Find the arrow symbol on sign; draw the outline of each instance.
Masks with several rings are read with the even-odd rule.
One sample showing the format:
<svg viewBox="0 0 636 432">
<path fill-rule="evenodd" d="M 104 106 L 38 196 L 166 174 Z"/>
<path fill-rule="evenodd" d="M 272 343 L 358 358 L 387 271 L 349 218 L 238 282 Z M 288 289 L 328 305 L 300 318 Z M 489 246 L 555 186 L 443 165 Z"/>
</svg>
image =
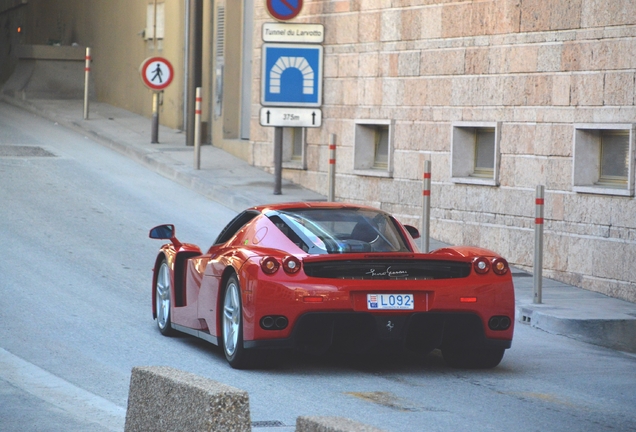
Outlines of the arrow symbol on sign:
<svg viewBox="0 0 636 432">
<path fill-rule="evenodd" d="M 312 125 L 315 125 L 315 121 L 316 113 L 314 112 L 312 112 Z"/>
<path fill-rule="evenodd" d="M 266 121 L 269 125 L 270 121 L 270 112 L 269 110 L 266 112 L 267 116 L 267 121 Z"/>
</svg>

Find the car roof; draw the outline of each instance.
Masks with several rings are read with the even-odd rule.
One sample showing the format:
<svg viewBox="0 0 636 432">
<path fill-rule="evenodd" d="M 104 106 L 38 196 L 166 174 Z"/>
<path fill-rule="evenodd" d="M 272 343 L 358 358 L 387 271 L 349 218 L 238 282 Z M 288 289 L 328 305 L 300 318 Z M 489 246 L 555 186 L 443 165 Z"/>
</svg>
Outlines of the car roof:
<svg viewBox="0 0 636 432">
<path fill-rule="evenodd" d="M 307 209 L 366 209 L 384 213 L 383 211 L 373 207 L 363 205 L 334 202 L 291 202 L 287 203 L 282 203 L 254 206 L 250 210 L 255 210 L 264 213 L 268 211 L 275 210 Z"/>
</svg>

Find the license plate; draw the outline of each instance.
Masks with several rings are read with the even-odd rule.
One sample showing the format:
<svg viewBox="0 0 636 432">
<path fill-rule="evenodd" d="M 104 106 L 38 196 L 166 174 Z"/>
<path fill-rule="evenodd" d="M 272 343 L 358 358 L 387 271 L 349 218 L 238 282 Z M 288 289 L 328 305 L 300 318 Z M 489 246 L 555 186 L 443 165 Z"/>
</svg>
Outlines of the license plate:
<svg viewBox="0 0 636 432">
<path fill-rule="evenodd" d="M 414 298 L 413 294 L 367 294 L 367 304 L 369 310 L 410 310 L 414 309 Z"/>
</svg>

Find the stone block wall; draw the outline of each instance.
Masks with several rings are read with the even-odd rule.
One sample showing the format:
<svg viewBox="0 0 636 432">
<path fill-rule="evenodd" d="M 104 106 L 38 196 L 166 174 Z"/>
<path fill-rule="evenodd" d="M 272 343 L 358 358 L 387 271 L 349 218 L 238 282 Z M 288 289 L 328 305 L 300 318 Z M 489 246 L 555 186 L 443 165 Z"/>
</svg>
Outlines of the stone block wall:
<svg viewBox="0 0 636 432">
<path fill-rule="evenodd" d="M 405 223 L 420 225 L 421 177 L 424 159 L 432 160 L 432 237 L 447 243 L 478 245 L 493 249 L 521 268 L 532 269 L 535 186 L 542 184 L 546 186 L 544 275 L 581 287 L 636 302 L 636 208 L 635 197 L 575 192 L 573 186 L 575 124 L 634 124 L 636 115 L 636 2 L 630 0 L 484 0 L 480 1 L 380 0 L 321 1 L 307 0 L 298 22 L 323 23 L 326 29 L 322 128 L 307 130 L 307 170 L 284 170 L 284 176 L 321 193 L 327 193 L 328 135 L 337 134 L 337 200 L 371 204 L 393 212 Z M 451 130 L 456 122 L 495 122 L 500 125 L 499 176 L 495 185 L 464 184 L 453 181 L 451 170 Z M 392 176 L 359 175 L 353 168 L 356 119 L 392 120 Z M 252 129 L 253 164 L 272 169 L 272 131 L 260 127 L 255 117 Z M 254 79 L 260 80 L 260 40 L 255 40 Z M 271 20 L 262 4 L 255 7 L 257 26 Z M 630 166 L 636 165 L 632 149 Z"/>
</svg>

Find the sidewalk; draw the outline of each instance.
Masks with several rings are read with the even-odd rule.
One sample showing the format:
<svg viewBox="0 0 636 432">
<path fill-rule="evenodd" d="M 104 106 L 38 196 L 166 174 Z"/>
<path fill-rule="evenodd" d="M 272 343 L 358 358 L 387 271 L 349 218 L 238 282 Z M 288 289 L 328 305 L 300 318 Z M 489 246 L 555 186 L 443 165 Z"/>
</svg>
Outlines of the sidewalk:
<svg viewBox="0 0 636 432">
<path fill-rule="evenodd" d="M 135 160 L 148 168 L 238 212 L 255 205 L 280 202 L 325 200 L 324 196 L 283 180 L 282 195 L 273 195 L 274 176 L 210 145 L 201 146 L 201 170 L 193 169 L 194 159 L 193 148 L 185 146 L 185 133 L 161 126 L 159 130 L 159 144 L 150 144 L 151 120 L 125 110 L 101 103 L 91 103 L 89 120 L 83 120 L 83 100 L 19 100 L 0 95 L 0 99 L 63 125 Z M 533 275 L 513 268 L 516 299 L 516 318 L 519 324 L 526 324 L 554 334 L 559 334 L 589 343 L 636 354 L 636 304 L 616 299 L 543 278 L 543 304 L 533 304 Z M 445 245 L 431 239 L 431 249 Z"/>
</svg>

